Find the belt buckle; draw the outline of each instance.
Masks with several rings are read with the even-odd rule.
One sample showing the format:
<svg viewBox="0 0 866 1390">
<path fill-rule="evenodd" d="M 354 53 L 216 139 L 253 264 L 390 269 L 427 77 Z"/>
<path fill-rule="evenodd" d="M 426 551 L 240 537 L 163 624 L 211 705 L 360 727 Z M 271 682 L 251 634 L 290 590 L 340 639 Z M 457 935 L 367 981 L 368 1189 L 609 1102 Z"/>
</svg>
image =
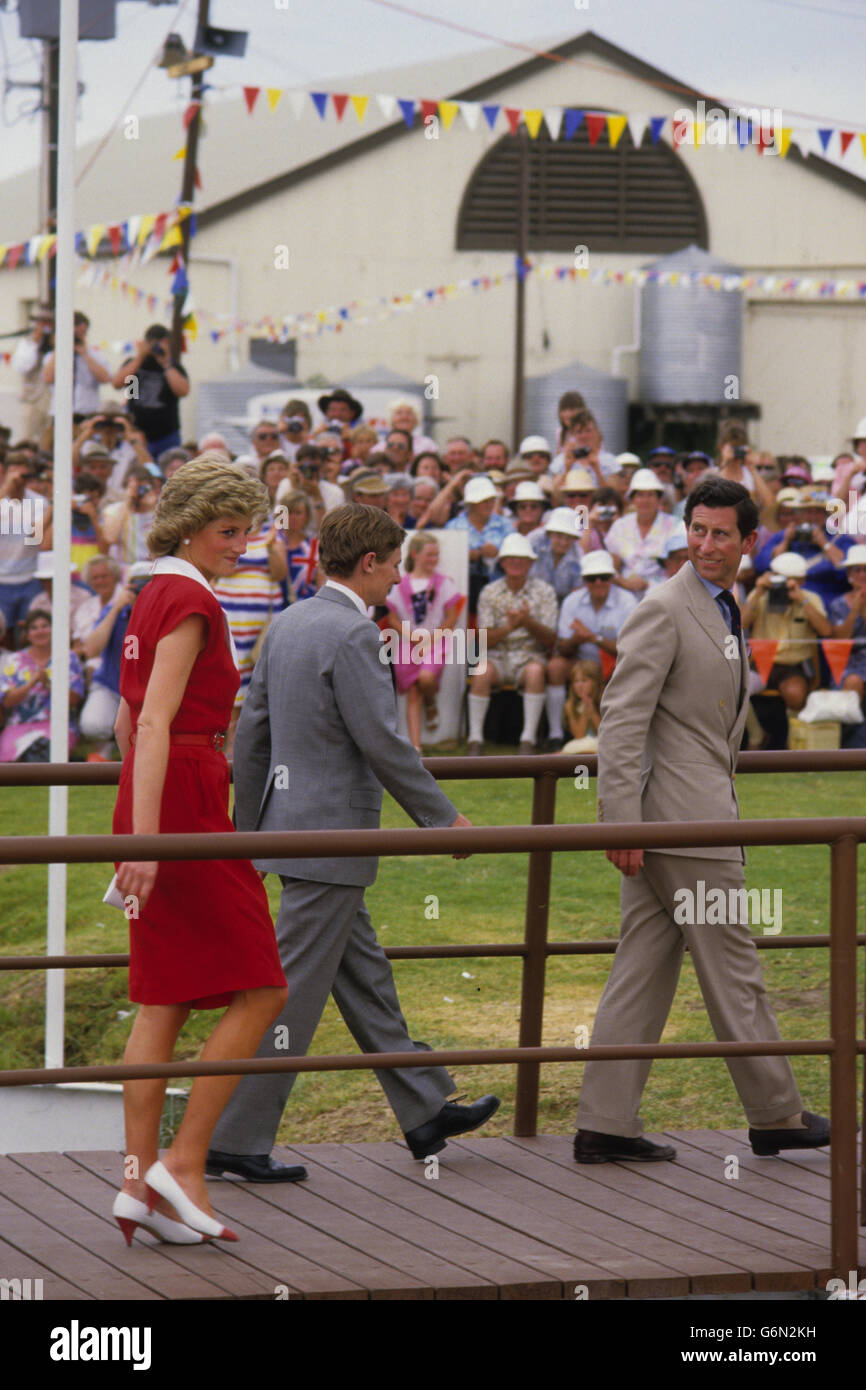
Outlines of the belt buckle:
<svg viewBox="0 0 866 1390">
<path fill-rule="evenodd" d="M 224 731 L 217 731 L 211 735 L 212 746 L 215 750 L 222 752 L 224 749 L 226 735 Z"/>
</svg>

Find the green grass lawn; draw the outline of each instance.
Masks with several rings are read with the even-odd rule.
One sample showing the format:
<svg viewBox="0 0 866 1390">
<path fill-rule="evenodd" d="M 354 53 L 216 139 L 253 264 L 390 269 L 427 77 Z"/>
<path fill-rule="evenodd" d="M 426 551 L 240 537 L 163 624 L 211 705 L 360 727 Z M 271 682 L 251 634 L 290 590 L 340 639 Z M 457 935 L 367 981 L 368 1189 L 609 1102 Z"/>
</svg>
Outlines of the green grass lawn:
<svg viewBox="0 0 866 1390">
<path fill-rule="evenodd" d="M 515 854 L 477 856 L 471 859 L 396 857 L 382 860 L 378 881 L 367 893 L 368 908 L 384 945 L 516 942 L 522 940 L 528 857 Z M 517 1043 L 520 993 L 519 959 L 469 959 L 395 962 L 396 983 L 412 1035 L 440 1048 L 509 1046 Z M 299 1078 L 279 1136 L 283 1141 L 369 1140 L 396 1136 L 396 1124 L 374 1077 L 368 1072 L 306 1074 Z M 741 1126 L 744 1118 L 723 1061 L 681 1060 L 653 1064 L 642 1110 L 647 1129 Z M 132 1020 L 124 970 L 88 970 L 67 972 L 66 1064 L 119 1062 Z M 566 941 L 617 936 L 619 925 L 619 875 L 599 852 L 554 855 L 550 908 L 550 940 Z M 784 934 L 810 934 L 828 931 L 829 851 L 824 847 L 767 847 L 750 850 L 746 884 L 783 889 Z M 861 815 L 862 776 L 856 773 L 743 776 L 737 781 L 743 818 Z M 827 950 L 763 950 L 764 975 L 785 1037 L 825 1037 L 829 1034 Z M 611 963 L 611 956 L 552 958 L 547 970 L 544 1045 L 572 1045 L 578 1025 L 590 1025 Z M 102 865 L 70 865 L 68 886 L 68 951 L 84 954 L 127 950 L 127 924 L 122 914 L 100 902 L 112 870 Z M 1 972 L 0 977 L 0 1069 L 42 1065 L 44 973 Z M 0 867 L 0 954 L 43 953 L 47 870 L 43 866 Z M 445 787 L 461 811 L 477 825 L 529 823 L 532 786 L 516 781 L 451 783 Z M 572 1130 L 582 1068 L 578 1061 L 542 1068 L 539 1130 L 566 1133 Z M 688 957 L 663 1041 L 711 1040 L 713 1036 Z M 485 1133 L 509 1133 L 513 1125 L 514 1067 L 461 1067 L 455 1075 L 462 1095 L 496 1091 L 504 1103 Z M 47 833 L 47 789 L 0 790 L 0 835 Z M 106 833 L 110 827 L 114 788 L 72 788 L 69 794 L 69 833 Z M 795 1059 L 795 1070 L 808 1108 L 826 1113 L 829 1103 L 829 1060 L 818 1057 Z M 595 782 L 580 792 L 565 778 L 558 784 L 557 823 L 594 822 Z M 325 1054 L 358 1050 L 330 1001 L 311 1050 Z M 182 1035 L 179 1056 L 194 1058 L 216 1015 L 194 1014 Z M 403 827 L 411 822 L 386 796 L 382 827 Z M 438 920 L 424 915 L 431 894 L 438 899 Z M 279 882 L 267 879 L 272 909 L 276 912 Z M 859 877 L 861 919 L 865 886 Z"/>
</svg>

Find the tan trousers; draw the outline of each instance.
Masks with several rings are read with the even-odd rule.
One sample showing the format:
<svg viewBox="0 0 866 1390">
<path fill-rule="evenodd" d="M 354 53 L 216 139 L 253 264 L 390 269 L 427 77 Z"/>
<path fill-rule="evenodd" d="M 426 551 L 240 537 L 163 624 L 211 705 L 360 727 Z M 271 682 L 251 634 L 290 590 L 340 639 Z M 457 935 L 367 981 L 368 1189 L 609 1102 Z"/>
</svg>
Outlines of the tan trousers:
<svg viewBox="0 0 866 1390">
<path fill-rule="evenodd" d="M 739 861 L 645 853 L 644 866 L 634 878 L 623 877 L 621 888 L 622 923 L 620 940 L 595 1019 L 590 1045 L 657 1042 L 661 1037 L 675 993 L 685 945 L 689 949 L 714 1032 L 719 1041 L 779 1040 L 776 1018 L 768 1002 L 757 953 L 747 923 L 680 925 L 673 915 L 683 916 L 683 897 L 674 897 L 678 890 L 689 889 L 697 905 L 713 887 L 728 891 L 744 887 L 743 867 Z M 652 1059 L 587 1062 L 577 1115 L 577 1128 L 635 1138 L 643 1132 L 638 1110 Z M 779 1056 L 725 1059 L 750 1124 L 768 1124 L 801 1111 L 803 1107 L 788 1058 Z"/>
</svg>

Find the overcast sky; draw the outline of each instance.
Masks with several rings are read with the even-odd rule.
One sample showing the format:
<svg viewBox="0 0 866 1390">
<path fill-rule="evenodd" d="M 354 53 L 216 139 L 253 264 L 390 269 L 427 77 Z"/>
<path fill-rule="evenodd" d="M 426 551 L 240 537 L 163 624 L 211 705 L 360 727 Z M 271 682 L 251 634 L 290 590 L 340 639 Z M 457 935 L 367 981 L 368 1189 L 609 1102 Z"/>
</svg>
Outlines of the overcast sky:
<svg viewBox="0 0 866 1390">
<path fill-rule="evenodd" d="M 337 78 L 488 47 L 498 51 L 505 67 L 530 55 L 503 42 L 529 45 L 577 34 L 590 29 L 685 82 L 728 102 L 782 109 L 794 118 L 866 130 L 866 100 L 860 56 L 866 48 L 866 2 L 860 0 L 668 0 L 469 0 L 289 0 L 211 0 L 211 24 L 250 31 L 246 59 L 219 58 L 209 76 L 216 89 L 208 99 L 239 95 L 240 85 L 316 87 Z M 174 82 L 151 64 L 169 30 L 177 30 L 191 46 L 198 0 L 152 5 L 143 0 L 123 0 L 117 7 L 117 38 L 111 42 L 89 42 L 79 45 L 79 74 L 87 89 L 78 106 L 77 143 L 100 137 L 130 109 L 142 115 L 178 108 L 188 99 L 189 81 Z M 3 97 L 0 178 L 39 162 L 40 117 L 23 114 L 37 102 L 34 91 L 14 90 Z M 42 45 L 20 39 L 18 15 L 0 12 L 0 56 L 6 80 L 25 82 L 39 78 Z M 844 165 L 866 175 L 861 143 L 855 140 Z M 396 93 L 396 95 L 441 97 L 445 91 Z"/>
</svg>

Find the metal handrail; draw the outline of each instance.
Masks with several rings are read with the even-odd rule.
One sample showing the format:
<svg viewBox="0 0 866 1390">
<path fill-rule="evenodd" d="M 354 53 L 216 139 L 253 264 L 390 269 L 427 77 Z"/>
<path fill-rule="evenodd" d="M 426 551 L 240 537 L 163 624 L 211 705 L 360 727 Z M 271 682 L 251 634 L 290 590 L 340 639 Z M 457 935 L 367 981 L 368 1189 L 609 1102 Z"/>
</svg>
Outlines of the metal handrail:
<svg viewBox="0 0 866 1390">
<path fill-rule="evenodd" d="M 844 1277 L 857 1265 L 856 1109 L 856 1062 L 866 1043 L 856 1037 L 856 949 L 866 938 L 858 937 L 856 899 L 857 845 L 866 841 L 866 818 L 805 818 L 764 821 L 614 824 L 559 826 L 554 825 L 556 780 L 575 773 L 575 757 L 436 758 L 426 764 L 441 779 L 533 777 L 533 825 L 435 829 L 274 832 L 199 833 L 167 835 L 4 837 L 0 840 L 0 863 L 105 862 L 128 860 L 339 857 L 530 851 L 525 938 L 522 946 L 391 948 L 388 955 L 509 954 L 523 956 L 519 1047 L 398 1054 L 379 1054 L 22 1070 L 0 1072 L 0 1085 L 153 1077 L 173 1077 L 468 1064 L 517 1064 L 516 1135 L 536 1133 L 540 1065 L 544 1063 L 635 1057 L 725 1057 L 739 1055 L 829 1055 L 831 1072 L 831 1235 L 833 1268 Z M 545 968 L 548 955 L 615 950 L 615 942 L 551 943 L 546 938 L 552 852 L 557 851 L 829 843 L 831 850 L 831 928 L 829 937 L 790 938 L 791 944 L 830 947 L 831 1038 L 753 1043 L 638 1044 L 580 1048 L 541 1047 Z M 866 750 L 741 754 L 738 772 L 852 770 L 866 769 Z M 89 774 L 71 781 L 110 784 L 118 780 L 119 764 L 31 765 L 0 767 L 0 785 L 63 784 L 72 769 Z M 121 956 L 1 958 L 4 968 L 59 968 L 68 961 L 111 966 L 123 963 Z M 579 766 L 594 775 L 596 756 L 582 754 Z M 866 1223 L 866 1158 L 864 1154 L 862 1218 Z M 754 942 L 768 948 L 782 946 L 782 938 Z"/>
</svg>

